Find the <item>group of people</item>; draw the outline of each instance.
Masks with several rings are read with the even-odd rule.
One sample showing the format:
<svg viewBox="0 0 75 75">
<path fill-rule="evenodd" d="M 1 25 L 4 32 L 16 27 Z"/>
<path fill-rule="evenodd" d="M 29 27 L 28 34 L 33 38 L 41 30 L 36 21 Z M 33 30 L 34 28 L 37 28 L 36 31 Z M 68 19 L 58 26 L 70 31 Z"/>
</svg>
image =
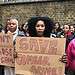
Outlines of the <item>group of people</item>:
<svg viewBox="0 0 75 75">
<path fill-rule="evenodd" d="M 74 25 L 65 24 L 62 29 L 59 23 L 59 22 L 54 23 L 49 17 L 44 17 L 36 16 L 38 17 L 33 17 L 28 20 L 25 24 L 21 25 L 21 27 L 18 26 L 18 20 L 13 18 L 7 20 L 6 25 L 4 31 L 4 33 L 8 33 L 6 34 L 11 33 L 13 36 L 13 42 L 15 46 L 15 41 L 17 36 L 21 36 L 30 37 L 28 36 L 33 37 L 42 37 L 57 38 L 66 38 L 66 44 L 65 49 L 66 57 L 65 55 L 64 59 L 62 55 L 61 61 L 65 63 L 66 65 L 66 69 L 67 68 L 65 73 L 67 74 L 65 75 L 75 75 L 75 50 L 74 52 L 75 48 L 75 41 L 74 37 L 75 37 Z M 0 67 L 0 75 L 15 75 L 14 70 L 14 68 L 7 67 L 1 66 Z M 3 30 L 2 28 L 1 30 Z M 65 62 L 66 59 L 66 63 Z"/>
</svg>

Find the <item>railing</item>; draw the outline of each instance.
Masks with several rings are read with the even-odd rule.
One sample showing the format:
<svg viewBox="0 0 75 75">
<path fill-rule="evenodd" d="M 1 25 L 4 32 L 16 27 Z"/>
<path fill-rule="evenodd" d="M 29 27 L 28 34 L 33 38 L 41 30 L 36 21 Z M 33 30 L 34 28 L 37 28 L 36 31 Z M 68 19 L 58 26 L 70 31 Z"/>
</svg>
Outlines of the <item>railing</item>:
<svg viewBox="0 0 75 75">
<path fill-rule="evenodd" d="M 23 2 L 33 2 L 44 1 L 49 1 L 47 0 L 1 0 L 3 1 L 0 0 L 0 4 L 5 3 L 12 3 Z"/>
<path fill-rule="evenodd" d="M 7 4 L 7 3 L 21 3 L 21 2 L 23 3 L 23 2 L 40 2 L 41 1 L 41 2 L 44 1 L 45 2 L 45 1 L 64 1 L 64 0 L 2 0 L 2 1 L 0 0 L 0 4 Z M 67 1 L 65 0 L 65 1 Z"/>
<path fill-rule="evenodd" d="M 75 1 L 73 0 L 0 0 L 0 4 L 7 4 L 14 3 L 18 3 L 31 2 L 41 2 L 50 1 L 53 2 L 51 1 L 56 2 L 69 1 Z"/>
</svg>

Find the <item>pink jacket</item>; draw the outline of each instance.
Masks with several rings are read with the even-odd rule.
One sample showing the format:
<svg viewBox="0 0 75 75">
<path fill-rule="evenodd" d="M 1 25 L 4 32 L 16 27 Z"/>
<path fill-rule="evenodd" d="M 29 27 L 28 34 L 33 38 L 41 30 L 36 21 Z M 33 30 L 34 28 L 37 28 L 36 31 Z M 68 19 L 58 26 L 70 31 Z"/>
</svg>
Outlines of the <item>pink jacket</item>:
<svg viewBox="0 0 75 75">
<path fill-rule="evenodd" d="M 68 57 L 67 63 L 67 67 L 71 69 L 71 70 L 75 70 L 75 39 L 73 39 L 69 44 L 67 50 L 67 59 Z"/>
</svg>

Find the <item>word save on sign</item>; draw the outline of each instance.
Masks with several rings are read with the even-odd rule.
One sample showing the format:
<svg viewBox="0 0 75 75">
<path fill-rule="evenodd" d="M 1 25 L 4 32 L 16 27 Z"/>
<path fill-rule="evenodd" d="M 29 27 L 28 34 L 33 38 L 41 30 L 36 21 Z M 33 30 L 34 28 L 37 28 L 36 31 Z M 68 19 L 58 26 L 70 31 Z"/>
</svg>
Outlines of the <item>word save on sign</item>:
<svg viewBox="0 0 75 75">
<path fill-rule="evenodd" d="M 64 54 L 65 46 L 65 40 L 63 37 L 62 39 L 58 38 L 45 38 L 41 37 L 43 38 L 35 37 L 37 38 L 33 37 L 17 37 L 16 42 L 16 50 L 18 54 L 16 59 L 15 66 L 16 74 L 21 75 L 61 75 L 59 74 L 64 75 L 64 64 L 59 61 L 59 58 Z M 61 44 L 62 46 L 62 47 L 60 46 Z"/>
</svg>

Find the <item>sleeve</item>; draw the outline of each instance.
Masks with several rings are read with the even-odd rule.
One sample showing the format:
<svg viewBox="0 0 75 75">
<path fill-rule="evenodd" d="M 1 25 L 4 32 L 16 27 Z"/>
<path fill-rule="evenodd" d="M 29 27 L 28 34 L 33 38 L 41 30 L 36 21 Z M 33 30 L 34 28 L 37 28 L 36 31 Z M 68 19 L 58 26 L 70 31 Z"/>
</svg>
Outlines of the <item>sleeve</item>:
<svg viewBox="0 0 75 75">
<path fill-rule="evenodd" d="M 70 67 L 71 66 L 72 60 L 72 52 L 71 52 L 73 48 L 73 43 L 71 41 L 68 46 L 66 51 L 67 53 L 67 65 L 65 66 Z"/>
</svg>

